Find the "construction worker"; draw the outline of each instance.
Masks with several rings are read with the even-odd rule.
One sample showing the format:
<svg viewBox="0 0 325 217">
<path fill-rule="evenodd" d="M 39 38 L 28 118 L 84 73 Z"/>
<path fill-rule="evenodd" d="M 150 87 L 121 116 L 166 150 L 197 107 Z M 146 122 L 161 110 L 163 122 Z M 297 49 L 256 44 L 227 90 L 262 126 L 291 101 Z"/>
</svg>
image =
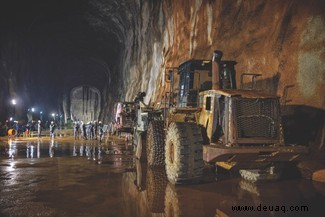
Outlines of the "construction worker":
<svg viewBox="0 0 325 217">
<path fill-rule="evenodd" d="M 38 134 L 38 138 L 42 137 L 41 136 L 42 127 L 41 124 L 41 120 L 38 120 L 37 129 Z"/>
<path fill-rule="evenodd" d="M 91 122 L 88 122 L 86 127 L 87 137 L 89 140 L 92 140 L 92 126 Z"/>
<path fill-rule="evenodd" d="M 15 126 L 14 124 L 16 132 L 16 137 L 19 137 L 20 135 L 20 131 L 19 122 L 17 121 L 15 121 Z"/>
<path fill-rule="evenodd" d="M 27 123 L 25 131 L 25 135 L 26 137 L 30 137 L 30 125 Z"/>
<path fill-rule="evenodd" d="M 93 129 L 93 135 L 95 140 L 97 140 L 97 136 L 98 126 L 97 121 L 94 121 L 93 127 L 92 131 Z"/>
<path fill-rule="evenodd" d="M 101 121 L 99 121 L 98 127 L 98 131 L 99 141 L 102 142 L 103 136 L 104 134 L 103 129 L 103 125 Z"/>
<path fill-rule="evenodd" d="M 50 127 L 50 137 L 54 138 L 55 125 L 54 122 L 55 121 L 51 121 L 51 123 L 49 127 Z"/>
<path fill-rule="evenodd" d="M 83 121 L 80 121 L 80 128 L 81 134 L 81 138 L 85 140 L 86 138 L 86 134 L 85 131 L 86 133 L 85 126 L 85 125 Z"/>
<path fill-rule="evenodd" d="M 76 141 L 77 137 L 79 140 L 79 123 L 76 121 L 75 121 L 73 126 L 74 134 L 74 138 Z"/>
</svg>

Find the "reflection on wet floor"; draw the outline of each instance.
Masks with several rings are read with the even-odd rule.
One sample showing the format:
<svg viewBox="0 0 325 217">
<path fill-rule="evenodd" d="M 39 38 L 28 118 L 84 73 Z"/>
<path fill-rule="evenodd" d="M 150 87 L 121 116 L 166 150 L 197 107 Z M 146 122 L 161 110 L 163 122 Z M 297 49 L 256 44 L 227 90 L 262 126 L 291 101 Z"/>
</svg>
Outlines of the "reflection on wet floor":
<svg viewBox="0 0 325 217">
<path fill-rule="evenodd" d="M 71 144 L 72 143 L 60 143 L 56 140 L 52 140 L 44 143 L 40 140 L 32 142 L 28 142 L 22 143 L 18 141 L 9 139 L 7 143 L 1 144 L 0 151 L 0 157 L 8 156 L 11 159 L 32 158 L 61 157 L 69 156 L 78 157 L 86 157 L 93 160 L 98 161 L 98 164 L 110 162 L 125 161 L 129 161 L 133 159 L 133 147 L 131 143 L 122 144 L 111 142 L 107 144 L 100 143 L 95 140 L 87 142 L 88 141 L 75 141 Z"/>
<path fill-rule="evenodd" d="M 163 216 L 167 217 L 228 216 L 323 216 L 325 203 L 324 184 L 313 182 L 309 180 L 291 179 L 268 183 L 260 183 L 256 184 L 242 180 L 236 176 L 225 174 L 216 181 L 213 170 L 206 169 L 203 182 L 195 185 L 189 185 L 175 186 L 168 183 L 164 168 L 148 168 L 146 164 L 133 158 L 133 144 L 122 144 L 114 143 L 100 144 L 95 141 L 90 142 L 84 141 L 60 142 L 56 140 L 45 141 L 21 142 L 11 140 L 0 144 L 0 216 L 132 216 L 136 217 Z M 234 207 L 252 207 L 256 211 L 235 211 Z M 290 207 L 301 208 L 302 205 L 308 207 L 308 211 L 290 211 Z M 267 210 L 263 210 L 264 205 Z"/>
</svg>

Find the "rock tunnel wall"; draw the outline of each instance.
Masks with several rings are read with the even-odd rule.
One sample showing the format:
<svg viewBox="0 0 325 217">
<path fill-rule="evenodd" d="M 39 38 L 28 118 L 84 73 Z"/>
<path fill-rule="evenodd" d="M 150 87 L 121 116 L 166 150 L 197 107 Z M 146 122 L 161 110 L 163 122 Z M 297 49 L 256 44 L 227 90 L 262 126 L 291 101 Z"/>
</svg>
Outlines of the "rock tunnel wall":
<svg viewBox="0 0 325 217">
<path fill-rule="evenodd" d="M 128 38 L 124 52 L 123 79 L 123 97 L 130 102 L 138 91 L 147 91 L 146 102 L 153 104 L 160 101 L 164 88 L 164 72 L 166 67 L 174 67 L 189 59 L 211 59 L 213 51 L 217 49 L 222 50 L 224 54 L 223 60 L 236 60 L 237 83 L 240 83 L 239 78 L 241 73 L 260 73 L 264 75 L 258 81 L 256 87 L 281 96 L 286 95 L 285 101 L 287 106 L 284 112 L 285 125 L 289 128 L 285 135 L 289 142 L 294 142 L 304 144 L 315 143 L 324 149 L 324 142 L 314 138 L 324 138 L 324 117 L 325 99 L 324 95 L 325 57 L 325 2 L 320 0 L 305 1 L 293 0 L 284 1 L 280 0 L 271 1 L 263 0 L 258 1 L 196 0 L 187 1 L 183 0 L 173 1 L 142 1 L 138 18 L 133 29 L 127 33 Z"/>
<path fill-rule="evenodd" d="M 128 38 L 123 59 L 125 59 L 123 70 L 124 74 L 124 91 L 126 100 L 131 100 L 139 90 L 147 91 L 148 95 L 146 100 L 154 102 L 158 98 L 163 85 L 163 73 L 165 68 L 179 65 L 189 59 L 211 59 L 213 51 L 217 49 L 222 50 L 224 54 L 224 59 L 237 61 L 236 69 L 238 82 L 241 73 L 262 73 L 263 77 L 258 82 L 259 87 L 281 96 L 286 86 L 295 85 L 287 89 L 287 98 L 291 104 L 297 104 L 311 106 L 317 108 L 324 109 L 325 105 L 323 94 L 324 89 L 325 51 L 325 2 L 318 0 L 309 1 L 308 5 L 303 1 L 239 1 L 215 1 L 201 0 L 181 1 L 166 1 L 151 3 L 147 1 L 143 2 L 135 28 L 127 34 Z"/>
</svg>

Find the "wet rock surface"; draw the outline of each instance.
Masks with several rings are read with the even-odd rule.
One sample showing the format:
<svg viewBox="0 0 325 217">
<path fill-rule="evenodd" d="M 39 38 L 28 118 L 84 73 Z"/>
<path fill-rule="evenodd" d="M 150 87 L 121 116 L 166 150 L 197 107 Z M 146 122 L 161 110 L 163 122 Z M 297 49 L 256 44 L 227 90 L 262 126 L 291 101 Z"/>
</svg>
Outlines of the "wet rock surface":
<svg viewBox="0 0 325 217">
<path fill-rule="evenodd" d="M 110 143 L 100 144 L 96 141 L 91 142 L 67 140 L 49 140 L 31 141 L 0 141 L 0 216 L 136 216 L 142 217 L 151 216 L 264 216 L 321 216 L 325 212 L 323 205 L 325 201 L 324 188 L 324 183 L 315 182 L 298 178 L 292 178 L 276 182 L 262 183 L 255 184 L 242 180 L 236 175 L 229 173 L 220 173 L 217 180 L 213 171 L 207 168 L 202 182 L 195 185 L 174 186 L 167 182 L 164 170 L 156 168 L 147 168 L 146 164 L 139 162 L 133 158 L 133 148 L 131 144 Z M 232 206 L 252 206 L 256 211 L 234 211 Z M 263 206 L 273 207 L 273 211 L 263 211 Z M 308 211 L 301 211 L 302 206 L 308 207 Z M 295 207 L 298 211 L 290 211 L 291 206 Z"/>
</svg>

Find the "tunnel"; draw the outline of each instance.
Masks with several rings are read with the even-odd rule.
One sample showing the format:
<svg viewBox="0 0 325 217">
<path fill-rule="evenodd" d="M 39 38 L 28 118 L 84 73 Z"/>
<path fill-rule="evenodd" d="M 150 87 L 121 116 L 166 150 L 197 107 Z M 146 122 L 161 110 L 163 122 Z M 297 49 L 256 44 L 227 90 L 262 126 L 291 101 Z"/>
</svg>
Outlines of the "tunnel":
<svg viewBox="0 0 325 217">
<path fill-rule="evenodd" d="M 257 85 L 270 93 L 279 95 L 286 106 L 284 119 L 288 128 L 286 137 L 292 140 L 310 142 L 314 135 L 322 135 L 324 121 L 312 121 L 324 118 L 324 38 L 324 2 L 320 0 L 313 0 L 307 6 L 299 1 L 276 1 L 275 5 L 267 1 L 237 2 L 202 0 L 185 1 L 111 0 L 52 0 L 48 1 L 34 0 L 28 1 L 6 0 L 1 2 L 0 35 L 0 100 L 0 115 L 2 124 L 8 119 L 26 120 L 28 111 L 34 110 L 33 119 L 50 118 L 53 113 L 66 121 L 74 119 L 71 114 L 71 90 L 81 86 L 91 86 L 99 90 L 100 104 L 97 118 L 107 122 L 112 120 L 113 104 L 119 101 L 132 101 L 138 92 L 146 92 L 145 102 L 154 106 L 162 102 L 166 88 L 166 69 L 178 66 L 190 59 L 211 59 L 213 50 L 218 49 L 223 51 L 225 59 L 237 62 L 237 84 L 241 73 L 261 73 L 262 77 L 257 81 Z M 301 113 L 309 116 L 307 124 L 301 119 Z M 300 131 L 307 132 L 309 136 L 294 136 Z M 302 126 L 292 126 L 292 122 Z M 10 103 L 14 98 L 15 104 Z"/>
<path fill-rule="evenodd" d="M 43 111 L 45 115 L 53 112 L 67 116 L 67 109 L 63 109 L 63 103 L 68 100 L 72 89 L 81 85 L 90 85 L 95 87 L 101 92 L 100 97 L 107 100 L 106 108 L 110 106 L 110 99 L 118 100 L 120 90 L 118 83 L 121 78 L 122 64 L 121 57 L 125 49 L 125 25 L 126 19 L 123 13 L 127 12 L 119 2 L 83 1 L 51 1 L 47 2 L 37 1 L 26 2 L 22 1 L 4 1 L 1 6 L 1 28 L 6 30 L 1 36 L 1 94 L 1 100 L 7 101 L 8 97 L 17 98 L 17 104 L 15 110 L 18 119 L 25 119 L 27 108 L 34 107 L 38 112 Z M 1 111 L 11 112 L 7 105 L 3 104 Z M 105 10 L 111 10 L 115 13 L 104 14 Z M 118 10 L 124 12 L 119 14 Z M 118 20 L 123 23 L 119 25 Z M 100 110 L 105 110 L 103 106 Z"/>
<path fill-rule="evenodd" d="M 268 135 L 276 135 L 285 145 L 280 145 L 283 150 L 287 147 L 302 147 L 308 150 L 308 158 L 297 165 L 303 174 L 311 180 L 313 171 L 324 171 L 325 163 L 325 0 L 250 0 L 34 0 L 0 0 L 0 153 L 1 161 L 0 180 L 11 191 L 11 180 L 26 172 L 31 181 L 23 179 L 19 182 L 35 187 L 39 181 L 47 187 L 47 177 L 52 177 L 55 186 L 66 191 L 55 191 L 56 197 L 68 198 L 74 194 L 77 199 L 74 208 L 63 203 L 58 205 L 66 210 L 75 209 L 72 213 L 78 213 L 79 205 L 90 201 L 94 204 L 101 200 L 101 208 L 114 216 L 118 216 L 114 211 L 115 202 L 106 195 L 122 191 L 123 195 L 117 196 L 123 203 L 116 206 L 124 216 L 132 216 L 128 211 L 135 209 L 137 216 L 151 216 L 147 213 L 143 215 L 144 208 L 161 212 L 192 216 L 191 209 L 185 210 L 186 215 L 178 210 L 194 203 L 192 208 L 202 211 L 201 216 L 219 216 L 215 205 L 230 207 L 232 201 L 251 200 L 245 195 L 254 195 L 250 203 L 265 193 L 272 202 L 273 190 L 283 198 L 300 198 L 321 210 L 324 199 L 324 186 L 295 179 L 291 194 L 285 195 L 286 190 L 290 189 L 291 181 L 279 184 L 270 184 L 271 188 L 266 188 L 233 179 L 226 180 L 227 187 L 208 176 L 204 187 L 199 186 L 179 188 L 165 182 L 163 187 L 155 188 L 155 184 L 164 179 L 161 174 L 137 161 L 137 165 L 133 165 L 133 158 L 129 156 L 136 145 L 147 142 L 145 133 L 134 139 L 136 134 L 128 134 L 122 140 L 119 134 L 115 135 L 123 145 L 110 140 L 111 150 L 93 141 L 62 141 L 46 137 L 20 143 L 7 136 L 8 129 L 18 123 L 22 125 L 41 122 L 46 130 L 51 122 L 55 122 L 61 132 L 71 132 L 76 122 L 101 121 L 106 129 L 116 123 L 116 105 L 120 105 L 119 110 L 123 110 L 123 102 L 129 103 L 132 111 L 132 103 L 140 97 L 148 108 L 163 109 L 167 113 L 166 105 L 176 108 L 176 103 L 166 98 L 182 93 L 183 106 L 189 111 L 199 104 L 203 110 L 203 103 L 196 94 L 195 85 L 203 91 L 218 91 L 221 76 L 226 80 L 228 68 L 232 70 L 228 86 L 262 91 L 273 96 L 278 104 L 266 105 L 260 98 L 253 100 L 256 106 L 241 110 L 240 115 L 226 123 L 232 123 L 246 115 L 241 132 L 232 131 L 230 136 L 242 134 L 252 138 L 258 134 L 253 119 L 261 108 L 279 114 L 275 121 L 263 114 L 263 123 L 259 130 Z M 219 142 L 216 137 L 226 135 L 224 128 L 217 133 L 216 128 L 227 126 L 219 111 L 218 123 L 205 119 L 197 126 L 190 127 L 174 122 L 174 131 L 178 133 L 178 141 L 190 138 L 189 133 L 203 136 L 201 140 L 194 141 L 199 151 L 195 150 L 195 157 L 201 160 L 201 143 Z M 225 97 L 218 101 L 211 97 L 206 101 L 205 108 L 210 115 L 217 108 L 225 108 Z M 167 193 L 163 206 L 154 207 L 152 195 L 146 195 L 150 190 L 152 194 Z M 196 63 L 202 70 L 213 65 L 213 72 L 198 73 L 192 70 L 190 63 Z M 167 133 L 168 124 L 155 122 L 151 128 Z M 130 122 L 127 133 L 133 132 L 134 113 L 129 116 L 118 116 Z M 108 187 L 102 192 L 90 185 L 93 180 Z M 23 160 L 34 160 L 38 156 L 46 156 L 47 162 L 27 163 Z M 45 190 L 42 196 L 54 204 L 59 201 Z M 213 77 L 214 81 L 198 84 L 197 79 L 201 75 L 206 78 Z M 264 150 L 256 155 L 269 157 L 278 153 Z M 86 185 L 89 196 L 80 199 L 78 195 Z M 215 51 L 220 51 L 222 59 L 211 63 Z M 174 197 L 187 205 L 178 207 L 178 203 L 168 203 Z M 101 167 L 102 160 L 100 154 L 109 158 L 109 163 Z M 168 139 L 171 156 L 173 152 L 174 141 Z M 34 177 L 40 167 L 50 169 Z M 184 76 L 178 79 L 170 79 L 173 73 Z M 188 115 L 185 119 L 190 122 L 198 117 Z M 195 99 L 195 106 L 187 106 L 190 99 Z M 236 154 L 229 154 L 227 160 L 236 159 Z M 70 178 L 75 185 L 72 189 L 68 187 Z M 253 75 L 253 80 L 245 80 L 245 75 Z M 152 151 L 166 153 L 155 146 Z M 136 149 L 140 156 L 146 150 Z M 165 142 L 165 137 L 155 136 L 161 141 Z M 3 207 L 10 203 L 10 197 L 6 195 L 7 202 Z M 194 82 L 186 83 L 191 75 Z M 11 212 L 0 209 L 0 214 Z M 239 105 L 237 100 L 229 107 Z M 203 166 L 195 164 L 200 172 Z M 80 163 L 83 157 L 87 157 L 87 161 Z M 208 134 L 202 127 L 210 128 Z M 64 213 L 53 216 L 69 216 Z M 202 203 L 201 195 L 208 205 Z M 79 168 L 79 163 L 88 169 Z M 72 156 L 80 159 L 68 160 Z M 210 185 L 219 188 L 211 190 Z M 218 203 L 211 204 L 218 197 Z M 18 156 L 18 161 L 14 161 L 14 156 Z M 112 190 L 113 185 L 119 186 Z"/>
</svg>

